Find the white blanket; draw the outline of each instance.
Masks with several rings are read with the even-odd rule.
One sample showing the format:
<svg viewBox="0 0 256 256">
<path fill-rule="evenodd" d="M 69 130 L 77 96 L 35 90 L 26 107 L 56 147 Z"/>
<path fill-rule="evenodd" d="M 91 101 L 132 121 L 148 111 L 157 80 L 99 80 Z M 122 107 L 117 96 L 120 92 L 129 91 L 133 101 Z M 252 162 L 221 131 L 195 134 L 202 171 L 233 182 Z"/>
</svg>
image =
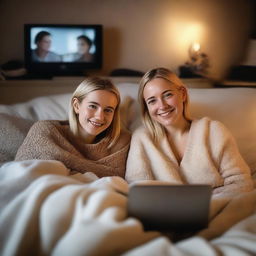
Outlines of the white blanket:
<svg viewBox="0 0 256 256">
<path fill-rule="evenodd" d="M 256 189 L 252 192 L 239 196 L 228 202 L 220 202 L 212 207 L 212 214 L 213 218 L 208 228 L 197 235 L 182 241 L 174 243 L 159 233 L 155 232 L 144 232 L 142 225 L 138 220 L 127 217 L 126 203 L 129 186 L 124 180 L 118 177 L 107 177 L 99 179 L 92 173 L 78 174 L 69 177 L 69 172 L 61 162 L 55 161 L 32 160 L 20 162 L 10 162 L 4 165 L 0 169 L 0 255 L 123 255 L 219 255 L 219 251 L 223 251 L 223 255 L 239 255 L 244 251 L 256 255 Z"/>
</svg>

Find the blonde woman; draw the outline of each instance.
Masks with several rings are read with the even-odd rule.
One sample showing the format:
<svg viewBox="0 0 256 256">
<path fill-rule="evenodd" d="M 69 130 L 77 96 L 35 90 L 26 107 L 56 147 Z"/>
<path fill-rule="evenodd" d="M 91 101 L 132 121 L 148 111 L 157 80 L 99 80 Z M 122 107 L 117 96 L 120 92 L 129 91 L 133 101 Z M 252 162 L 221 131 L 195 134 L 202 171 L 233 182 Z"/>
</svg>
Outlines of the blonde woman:
<svg viewBox="0 0 256 256">
<path fill-rule="evenodd" d="M 129 182 L 137 181 L 154 180 L 166 181 L 174 184 L 210 184 L 213 189 L 213 193 L 217 195 L 232 195 L 240 191 L 247 191 L 252 189 L 252 181 L 249 168 L 239 153 L 236 143 L 230 133 L 221 122 L 210 119 L 206 117 L 196 120 L 191 119 L 189 113 L 189 99 L 188 90 L 182 82 L 174 73 L 167 69 L 163 68 L 157 68 L 149 71 L 144 75 L 141 81 L 138 96 L 142 114 L 142 119 L 144 126 L 137 129 L 134 133 L 132 137 L 130 149 L 127 161 L 126 180 Z"/>
<path fill-rule="evenodd" d="M 124 177 L 125 171 L 126 160 L 130 142 L 130 133 L 121 130 L 120 125 L 120 115 L 119 111 L 120 105 L 120 96 L 118 91 L 110 80 L 95 77 L 93 78 L 88 78 L 81 83 L 74 92 L 70 103 L 69 122 L 65 121 L 37 121 L 31 128 L 27 136 L 18 151 L 15 160 L 39 159 L 50 160 L 58 160 L 62 162 L 69 168 L 72 173 L 78 172 L 82 173 L 87 172 L 92 172 L 99 177 L 108 176 L 119 176 Z"/>
</svg>

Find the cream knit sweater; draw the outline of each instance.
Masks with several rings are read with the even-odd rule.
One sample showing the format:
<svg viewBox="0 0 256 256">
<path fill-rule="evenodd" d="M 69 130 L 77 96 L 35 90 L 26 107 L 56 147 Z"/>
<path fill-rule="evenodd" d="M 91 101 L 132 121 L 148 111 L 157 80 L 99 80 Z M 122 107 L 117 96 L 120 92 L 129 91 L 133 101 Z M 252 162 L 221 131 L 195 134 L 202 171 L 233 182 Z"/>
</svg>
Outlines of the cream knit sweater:
<svg viewBox="0 0 256 256">
<path fill-rule="evenodd" d="M 153 141 L 149 133 L 145 128 L 141 127 L 136 130 L 132 137 L 127 163 L 126 174 L 126 180 L 129 182 L 140 180 L 157 180 L 170 182 L 174 184 L 210 184 L 213 188 L 213 194 L 231 195 L 241 191 L 248 191 L 252 189 L 253 185 L 249 167 L 245 162 L 241 156 L 235 141 L 229 131 L 225 128 L 223 124 L 218 121 L 211 120 L 206 117 L 199 120 L 192 121 L 187 144 L 183 158 L 179 164 L 177 160 L 166 138 L 165 138 L 158 144 Z"/>
<path fill-rule="evenodd" d="M 116 144 L 110 149 L 107 148 L 109 141 L 105 138 L 101 139 L 98 143 L 92 144 L 85 144 L 82 139 L 75 136 L 71 133 L 68 123 L 64 121 L 44 121 L 37 121 L 31 128 L 23 143 L 18 150 L 15 160 L 29 160 L 33 159 L 52 160 L 57 160 L 63 162 L 67 168 L 69 168 L 72 173 L 78 172 L 83 173 L 88 172 L 92 172 L 99 177 L 108 176 L 119 176 L 124 177 L 125 173 L 126 161 L 130 143 L 130 133 L 122 131 Z"/>
</svg>

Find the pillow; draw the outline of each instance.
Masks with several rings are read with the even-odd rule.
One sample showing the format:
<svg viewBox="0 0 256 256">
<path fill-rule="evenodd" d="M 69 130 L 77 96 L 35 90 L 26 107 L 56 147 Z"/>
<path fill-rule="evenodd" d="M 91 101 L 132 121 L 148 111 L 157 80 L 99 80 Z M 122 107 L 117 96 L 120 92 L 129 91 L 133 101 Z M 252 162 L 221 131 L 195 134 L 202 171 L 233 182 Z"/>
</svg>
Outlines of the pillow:
<svg viewBox="0 0 256 256">
<path fill-rule="evenodd" d="M 68 116 L 69 102 L 72 94 L 60 94 L 58 95 L 53 95 L 38 97 L 25 102 L 9 105 L 0 105 L 0 113 L 5 113 L 14 116 L 20 117 L 31 120 L 35 121 L 40 120 L 67 120 Z"/>
<path fill-rule="evenodd" d="M 0 146 L 1 144 L 0 151 L 0 166 L 5 162 L 14 160 L 17 151 L 20 146 L 25 138 L 30 128 L 34 122 L 33 121 L 17 117 L 2 113 L 0 113 Z"/>
<path fill-rule="evenodd" d="M 120 115 L 121 127 L 125 129 L 130 130 L 130 126 L 133 120 L 132 119 L 131 111 L 131 107 L 133 103 L 133 99 L 129 96 L 127 96 L 121 101 L 120 108 Z"/>
<path fill-rule="evenodd" d="M 137 98 L 138 92 L 138 83 L 131 83 L 123 82 L 125 83 L 120 83 L 116 84 L 121 96 L 121 99 L 124 105 L 128 98 L 129 100 L 129 108 L 125 108 L 127 109 L 125 110 L 121 107 L 121 120 L 125 118 L 122 115 L 126 115 L 127 120 L 126 123 L 126 127 L 132 132 L 138 127 L 142 124 L 141 119 L 140 113 L 140 109 Z M 128 110 L 128 112 L 124 114 L 123 112 L 122 114 L 123 109 L 125 111 Z"/>
</svg>

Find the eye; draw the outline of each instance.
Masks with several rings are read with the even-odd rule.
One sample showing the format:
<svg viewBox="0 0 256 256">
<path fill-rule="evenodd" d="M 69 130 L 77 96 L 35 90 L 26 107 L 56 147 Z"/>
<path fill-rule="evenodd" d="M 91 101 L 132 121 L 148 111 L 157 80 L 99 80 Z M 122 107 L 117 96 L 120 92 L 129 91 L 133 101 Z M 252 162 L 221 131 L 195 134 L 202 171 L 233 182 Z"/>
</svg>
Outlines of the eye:
<svg viewBox="0 0 256 256">
<path fill-rule="evenodd" d="M 105 112 L 108 113 L 113 113 L 115 111 L 113 109 L 109 108 L 105 109 Z"/>
<path fill-rule="evenodd" d="M 147 105 L 151 105 L 155 103 L 157 101 L 155 99 L 151 99 L 147 101 Z"/>
<path fill-rule="evenodd" d="M 168 92 L 164 94 L 165 99 L 166 98 L 168 98 L 174 95 L 170 92 Z"/>
<path fill-rule="evenodd" d="M 88 108 L 93 109 L 97 109 L 97 106 L 93 104 L 89 104 L 88 107 Z"/>
</svg>

